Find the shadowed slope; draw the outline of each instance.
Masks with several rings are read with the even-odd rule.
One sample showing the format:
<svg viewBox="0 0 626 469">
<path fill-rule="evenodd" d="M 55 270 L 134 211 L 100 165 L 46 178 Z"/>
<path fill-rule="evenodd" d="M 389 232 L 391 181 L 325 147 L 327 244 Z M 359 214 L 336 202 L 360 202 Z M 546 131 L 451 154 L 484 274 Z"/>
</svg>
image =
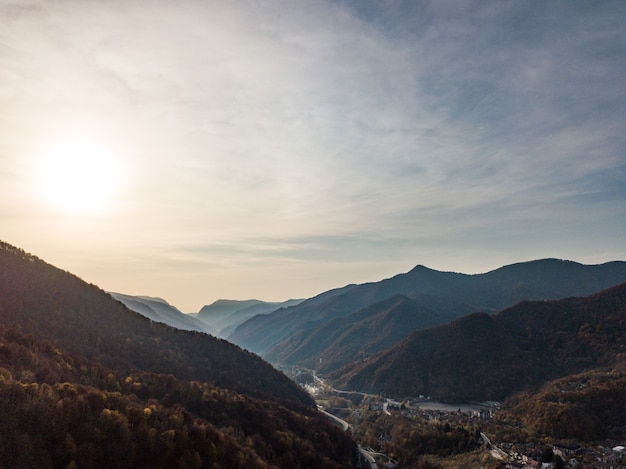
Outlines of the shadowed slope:
<svg viewBox="0 0 626 469">
<path fill-rule="evenodd" d="M 297 364 L 316 369 L 319 373 L 328 373 L 358 358 L 363 359 L 397 343 L 413 331 L 425 329 L 446 323 L 458 315 L 468 314 L 473 311 L 470 306 L 424 295 L 411 299 L 403 295 L 396 295 L 363 309 L 349 316 L 334 319 L 319 327 L 297 332 L 284 341 L 276 345 L 266 356 L 269 361 L 286 365 Z"/>
<path fill-rule="evenodd" d="M 459 319 L 448 325 L 414 333 L 397 345 L 384 351 L 365 362 L 348 365 L 333 375 L 337 387 L 379 392 L 400 396 L 430 395 L 436 398 L 454 401 L 473 399 L 501 399 L 523 389 L 537 386 L 550 379 L 613 363 L 626 353 L 626 283 L 587 297 L 537 302 L 523 302 L 492 316 L 484 313 L 478 313 Z"/>
<path fill-rule="evenodd" d="M 0 251 L 0 324 L 52 342 L 70 351 L 100 361 L 107 366 L 170 373 L 179 378 L 214 382 L 218 386 L 261 396 L 289 398 L 313 404 L 310 398 L 286 377 L 259 358 L 227 342 L 199 332 L 180 331 L 152 321 L 128 309 L 96 286 L 87 284 L 72 274 L 59 270 L 35 257 L 5 245 Z"/>
<path fill-rule="evenodd" d="M 353 285 L 321 294 L 294 307 L 255 317 L 241 324 L 228 339 L 281 364 L 297 364 L 331 371 L 343 363 L 343 346 L 338 339 L 342 336 L 349 342 L 345 351 L 355 352 L 362 357 L 380 350 L 378 340 L 385 345 L 391 345 L 391 339 L 400 340 L 404 335 L 386 332 L 386 328 L 394 329 L 393 322 L 397 320 L 409 328 L 405 334 L 437 324 L 441 324 L 474 311 L 494 312 L 524 300 L 555 299 L 571 296 L 583 296 L 626 281 L 626 262 L 611 262 L 600 265 L 583 265 L 575 262 L 552 259 L 545 259 L 509 265 L 487 273 L 472 275 L 436 271 L 419 265 L 410 271 L 379 282 Z M 375 304 L 387 301 L 396 295 L 403 295 L 421 306 L 415 310 L 417 317 L 410 320 L 388 316 L 390 323 L 374 318 L 380 314 L 385 315 L 385 307 L 378 308 Z M 419 314 L 436 310 L 439 322 L 420 322 Z M 352 348 L 349 344 L 360 336 L 364 339 L 361 347 Z M 333 351 L 326 356 L 332 360 L 325 363 L 323 353 L 328 347 Z M 337 361 L 332 358 L 332 354 L 337 354 Z M 356 326 L 348 333 L 352 323 Z M 355 325 L 360 320 L 363 326 Z"/>
<path fill-rule="evenodd" d="M 0 425 L 0 458 L 7 467 L 155 467 L 238 467 L 243 468 L 308 467 L 345 468 L 354 467 L 354 442 L 317 411 L 312 400 L 294 383 L 259 358 L 227 342 L 202 333 L 182 331 L 150 320 L 128 309 L 105 292 L 8 244 L 0 243 L 0 406 L 5 410 Z"/>
</svg>

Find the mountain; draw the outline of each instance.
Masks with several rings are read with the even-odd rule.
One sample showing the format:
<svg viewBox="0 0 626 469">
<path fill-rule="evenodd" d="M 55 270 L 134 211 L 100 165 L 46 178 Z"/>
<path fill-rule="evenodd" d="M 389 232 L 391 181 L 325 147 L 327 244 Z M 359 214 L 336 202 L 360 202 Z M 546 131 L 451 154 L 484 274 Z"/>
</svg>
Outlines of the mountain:
<svg viewBox="0 0 626 469">
<path fill-rule="evenodd" d="M 421 305 L 422 310 L 432 310 L 434 304 L 439 303 L 436 316 L 440 318 L 439 325 L 473 311 L 495 312 L 523 300 L 555 299 L 589 294 L 626 281 L 626 262 L 611 262 L 600 265 L 583 265 L 575 262 L 552 259 L 544 259 L 505 266 L 487 273 L 470 275 L 450 272 L 441 272 L 419 265 L 410 271 L 379 282 L 353 285 L 323 293 L 296 306 L 281 309 L 266 315 L 254 317 L 238 326 L 228 339 L 234 343 L 279 363 L 310 365 L 315 361 L 319 367 L 321 354 L 333 336 L 328 329 L 330 322 L 351 316 L 367 309 L 374 315 L 381 313 L 375 305 L 398 295 L 403 295 Z M 353 335 L 367 337 L 377 333 L 373 326 L 380 323 L 372 319 L 369 327 Z M 375 340 L 371 347 L 365 342 L 362 349 L 365 355 L 379 351 Z M 422 325 L 418 319 L 412 327 L 431 327 L 432 323 Z M 345 323 L 333 323 L 339 328 L 346 328 Z M 408 327 L 404 329 L 405 335 L 415 330 Z M 303 341 L 307 342 L 306 349 L 299 345 Z M 340 361 L 325 369 L 332 370 Z M 402 330 L 402 320 L 395 329 Z"/>
<path fill-rule="evenodd" d="M 133 296 L 112 292 L 108 292 L 111 296 L 122 303 L 130 310 L 137 312 L 153 321 L 167 324 L 178 329 L 211 333 L 210 328 L 203 322 L 182 312 L 161 298 L 156 298 L 144 296 Z"/>
<path fill-rule="evenodd" d="M 624 405 L 626 398 L 626 362 L 622 361 L 613 366 L 586 371 L 547 382 L 536 392 L 520 392 L 506 401 L 502 411 L 503 417 L 519 419 L 527 433 L 537 438 L 547 437 L 561 440 L 596 441 L 611 439 L 619 441 L 623 439 L 623 427 L 626 420 L 626 409 Z"/>
<path fill-rule="evenodd" d="M 599 367 L 612 365 L 626 356 L 626 283 L 586 297 L 547 301 L 525 301 L 495 314 L 475 313 L 434 329 L 414 332 L 398 344 L 362 362 L 350 363 L 330 376 L 337 387 L 402 396 L 429 395 L 437 399 L 452 401 L 502 399 L 524 389 L 534 389 L 549 380 Z"/>
<path fill-rule="evenodd" d="M 210 305 L 206 305 L 202 307 L 197 316 L 200 319 L 204 321 L 219 320 L 238 310 L 257 305 L 265 303 L 257 299 L 245 300 L 232 300 L 220 299 Z"/>
<path fill-rule="evenodd" d="M 100 360 L 105 366 L 147 370 L 160 373 L 172 373 L 176 378 L 214 382 L 220 386 L 246 393 L 255 393 L 260 396 L 274 396 L 283 388 L 287 393 L 282 397 L 309 400 L 308 395 L 291 385 L 291 381 L 276 374 L 270 365 L 223 340 L 216 339 L 201 333 L 176 330 L 154 322 L 128 309 L 96 286 L 87 284 L 69 273 L 61 271 L 32 256 L 16 254 L 15 248 L 4 248 L 0 252 L 2 274 L 0 288 L 0 306 L 2 313 L 2 325 L 63 345 L 66 350 Z M 262 383 L 266 382 L 267 376 L 271 376 L 278 388 L 265 390 Z"/>
<path fill-rule="evenodd" d="M 0 243 L 0 405 L 4 410 L 0 425 L 0 459 L 6 467 L 258 467 L 354 467 L 355 443 L 317 411 L 311 398 L 300 387 L 255 355 L 204 333 L 179 330 L 150 320 L 130 310 L 101 289 L 6 243 Z"/>
<path fill-rule="evenodd" d="M 306 329 L 322 322 L 324 318 L 332 319 L 332 314 L 329 318 L 324 307 L 333 308 L 333 302 L 344 293 L 349 291 L 357 285 L 350 285 L 345 287 L 325 292 L 313 298 L 307 300 L 295 306 L 280 308 L 269 314 L 263 315 L 257 315 L 240 324 L 228 338 L 228 340 L 256 353 L 262 354 L 280 341 L 299 329 Z"/>
<path fill-rule="evenodd" d="M 222 299 L 216 301 L 210 305 L 206 305 L 198 312 L 196 317 L 208 326 L 215 335 L 222 338 L 227 338 L 238 325 L 256 315 L 269 313 L 278 309 L 296 305 L 304 300 L 293 299 L 282 302 L 266 302 L 258 300 L 228 300 Z"/>
<path fill-rule="evenodd" d="M 297 364 L 314 369 L 321 373 L 328 373 L 358 358 L 365 358 L 397 343 L 412 331 L 430 328 L 450 321 L 458 315 L 470 314 L 473 310 L 471 306 L 425 295 L 412 299 L 404 295 L 395 295 L 387 299 L 362 309 L 351 315 L 330 320 L 319 327 L 300 330 L 270 350 L 265 357 L 271 362 L 287 365 Z"/>
</svg>

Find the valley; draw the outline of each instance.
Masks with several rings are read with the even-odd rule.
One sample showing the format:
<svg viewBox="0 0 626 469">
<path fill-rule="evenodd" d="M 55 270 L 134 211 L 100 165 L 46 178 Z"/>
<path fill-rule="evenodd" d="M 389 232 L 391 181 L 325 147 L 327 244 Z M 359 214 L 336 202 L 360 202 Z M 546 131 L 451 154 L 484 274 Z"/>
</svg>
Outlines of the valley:
<svg viewBox="0 0 626 469">
<path fill-rule="evenodd" d="M 193 318 L 158 297 L 111 294 L 4 242 L 0 246 L 0 404 L 11 409 L 0 428 L 0 457 L 12 467 L 137 467 L 260 467 L 396 468 L 527 467 L 551 462 L 552 467 L 605 467 L 596 463 L 619 465 L 626 428 L 626 263 L 616 262 L 593 266 L 551 259 L 523 263 L 472 276 L 431 270 L 422 266 L 386 280 L 330 290 L 312 298 L 281 303 L 220 300 Z M 208 332 L 231 330 L 228 339 L 245 338 L 262 356 Z"/>
<path fill-rule="evenodd" d="M 501 1 L 497 0 L 156 0 L 0 0 L 0 469 L 626 469 L 626 15 L 626 0 Z"/>
<path fill-rule="evenodd" d="M 310 370 L 295 367 L 285 371 L 314 397 L 319 407 L 344 430 L 349 431 L 359 444 L 361 468 L 377 467 L 396 468 L 406 467 L 431 468 L 455 468 L 480 467 L 489 469 L 542 467 L 541 464 L 551 462 L 552 467 L 586 468 L 617 467 L 626 463 L 626 454 L 621 443 L 624 431 L 600 441 L 549 437 L 530 433 L 521 421 L 512 417 L 511 402 L 477 402 L 450 404 L 434 401 L 425 395 L 398 401 L 379 395 L 355 391 L 338 390 Z"/>
</svg>

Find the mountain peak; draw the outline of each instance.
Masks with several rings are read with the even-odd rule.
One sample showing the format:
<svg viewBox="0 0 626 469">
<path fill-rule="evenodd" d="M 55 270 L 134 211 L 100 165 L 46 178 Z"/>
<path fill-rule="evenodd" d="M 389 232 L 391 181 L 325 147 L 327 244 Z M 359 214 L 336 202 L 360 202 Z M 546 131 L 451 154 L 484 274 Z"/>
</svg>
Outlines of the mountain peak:
<svg viewBox="0 0 626 469">
<path fill-rule="evenodd" d="M 409 271 L 409 273 L 416 272 L 435 272 L 436 270 L 430 268 L 422 264 L 419 264 L 417 265 Z"/>
</svg>

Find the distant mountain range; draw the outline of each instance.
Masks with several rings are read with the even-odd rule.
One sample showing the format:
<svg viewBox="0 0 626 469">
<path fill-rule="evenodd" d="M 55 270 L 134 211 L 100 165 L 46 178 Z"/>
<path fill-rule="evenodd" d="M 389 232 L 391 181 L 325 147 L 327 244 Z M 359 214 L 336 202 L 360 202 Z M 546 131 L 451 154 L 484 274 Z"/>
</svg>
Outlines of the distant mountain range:
<svg viewBox="0 0 626 469">
<path fill-rule="evenodd" d="M 227 338 L 234 330 L 238 325 L 256 315 L 265 314 L 272 312 L 278 309 L 297 305 L 304 300 L 298 299 L 293 299 L 282 302 L 267 302 L 254 299 L 250 300 L 230 300 L 220 299 L 209 305 L 203 306 L 196 316 L 203 323 L 208 327 L 212 334 L 222 338 Z"/>
<path fill-rule="evenodd" d="M 618 261 L 597 265 L 585 265 L 570 261 L 544 259 L 505 266 L 487 273 L 471 275 L 433 270 L 419 265 L 407 273 L 377 282 L 348 286 L 323 293 L 297 305 L 252 317 L 238 326 L 228 339 L 246 349 L 258 353 L 277 364 L 307 366 L 325 373 L 333 372 L 356 358 L 363 359 L 397 343 L 412 332 L 443 324 L 476 311 L 492 313 L 525 300 L 545 300 L 587 295 L 626 281 L 626 263 Z"/>
<path fill-rule="evenodd" d="M 441 400 L 454 401 L 502 399 L 524 389 L 533 389 L 547 381 L 604 366 L 611 366 L 626 358 L 626 283 L 586 297 L 547 301 L 525 301 L 495 314 L 475 313 L 456 320 L 450 324 L 412 333 L 398 344 L 366 360 L 348 364 L 331 375 L 332 382 L 339 388 L 401 396 L 428 395 Z"/>
<path fill-rule="evenodd" d="M 131 310 L 136 312 L 153 321 L 163 323 L 178 329 L 208 333 L 218 338 L 227 338 L 239 324 L 258 314 L 266 314 L 277 309 L 296 305 L 303 301 L 294 299 L 281 302 L 268 302 L 257 300 L 218 300 L 211 304 L 203 307 L 198 313 L 188 314 L 183 313 L 164 299 L 147 296 L 136 296 L 113 292 L 109 292 L 114 298 L 122 303 Z"/>
<path fill-rule="evenodd" d="M 424 329 L 448 322 L 458 316 L 468 314 L 474 311 L 473 307 L 465 304 L 427 295 L 421 295 L 414 300 L 404 295 L 399 294 L 359 310 L 351 315 L 330 320 L 320 326 L 299 330 L 270 350 L 264 357 L 271 362 L 285 364 L 296 364 L 310 368 L 314 368 L 321 373 L 327 373 L 358 358 L 363 359 L 399 342 L 411 331 Z"/>
<path fill-rule="evenodd" d="M 133 311 L 137 312 L 153 321 L 167 324 L 178 329 L 210 333 L 212 331 L 208 325 L 192 316 L 183 313 L 163 299 L 144 296 L 135 296 L 112 292 L 109 292 L 115 299 L 121 302 L 128 308 Z"/>
<path fill-rule="evenodd" d="M 311 397 L 291 380 L 258 357 L 226 341 L 199 332 L 180 330 L 136 314 L 104 291 L 13 246 L 0 242 L 0 405 L 4 411 L 0 424 L 0 460 L 5 467 L 218 467 L 272 468 L 281 467 L 355 468 L 355 443 L 317 410 Z M 153 312 L 168 307 L 158 299 L 143 299 Z"/>
</svg>

